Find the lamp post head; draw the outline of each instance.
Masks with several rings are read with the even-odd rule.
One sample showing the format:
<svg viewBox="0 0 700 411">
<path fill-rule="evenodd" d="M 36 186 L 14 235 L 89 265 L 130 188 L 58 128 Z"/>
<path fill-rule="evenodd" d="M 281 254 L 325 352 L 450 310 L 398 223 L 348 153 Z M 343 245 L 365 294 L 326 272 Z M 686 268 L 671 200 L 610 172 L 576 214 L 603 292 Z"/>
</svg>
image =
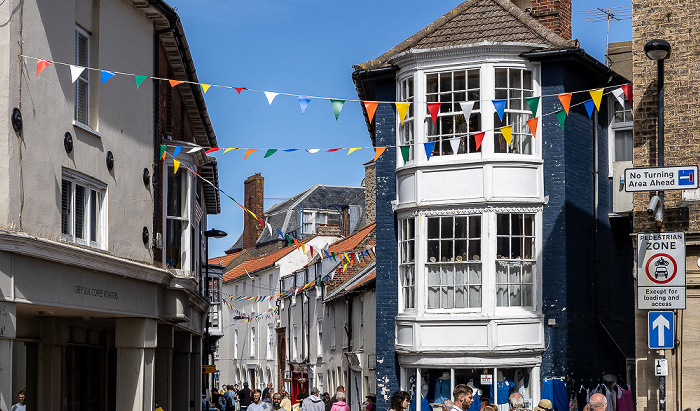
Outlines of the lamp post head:
<svg viewBox="0 0 700 411">
<path fill-rule="evenodd" d="M 213 237 L 218 239 L 226 237 L 228 234 L 225 232 L 221 230 L 216 229 L 212 229 L 203 232 L 204 236 L 208 238 Z"/>
<path fill-rule="evenodd" d="M 648 42 L 644 45 L 644 49 L 645 53 L 649 59 L 654 60 L 662 60 L 666 59 L 670 56 L 671 52 L 671 47 L 669 43 L 665 40 L 661 39 L 653 39 Z"/>
</svg>

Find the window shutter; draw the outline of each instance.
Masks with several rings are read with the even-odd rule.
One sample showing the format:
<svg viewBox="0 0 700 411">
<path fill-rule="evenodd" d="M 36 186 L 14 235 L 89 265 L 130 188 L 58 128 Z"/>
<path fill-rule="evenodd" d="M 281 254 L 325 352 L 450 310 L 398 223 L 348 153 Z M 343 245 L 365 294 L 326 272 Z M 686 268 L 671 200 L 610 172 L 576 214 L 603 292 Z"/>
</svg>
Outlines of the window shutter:
<svg viewBox="0 0 700 411">
<path fill-rule="evenodd" d="M 84 198 L 85 194 L 85 187 L 76 184 L 75 189 L 75 238 L 84 238 L 84 232 L 85 202 Z"/>
<path fill-rule="evenodd" d="M 62 180 L 62 234 L 70 234 L 70 230 L 69 226 L 70 216 L 71 211 L 70 208 L 70 198 L 71 182 L 66 180 Z"/>
</svg>

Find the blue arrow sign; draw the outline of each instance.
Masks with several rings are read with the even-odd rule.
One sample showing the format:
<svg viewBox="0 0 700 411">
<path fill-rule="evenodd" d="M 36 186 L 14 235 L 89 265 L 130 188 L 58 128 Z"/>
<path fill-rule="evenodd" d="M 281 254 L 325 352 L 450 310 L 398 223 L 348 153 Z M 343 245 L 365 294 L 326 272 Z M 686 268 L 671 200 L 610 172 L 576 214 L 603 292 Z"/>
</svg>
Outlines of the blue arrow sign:
<svg viewBox="0 0 700 411">
<path fill-rule="evenodd" d="M 650 311 L 648 314 L 648 333 L 649 349 L 674 349 L 674 316 L 673 312 L 663 311 Z"/>
</svg>

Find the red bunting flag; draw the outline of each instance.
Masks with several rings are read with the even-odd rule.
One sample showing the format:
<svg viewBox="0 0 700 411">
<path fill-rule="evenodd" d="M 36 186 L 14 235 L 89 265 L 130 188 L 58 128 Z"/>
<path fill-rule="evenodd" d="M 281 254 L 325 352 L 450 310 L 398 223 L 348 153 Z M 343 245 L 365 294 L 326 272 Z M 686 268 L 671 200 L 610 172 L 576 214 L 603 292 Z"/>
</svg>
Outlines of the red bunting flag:
<svg viewBox="0 0 700 411">
<path fill-rule="evenodd" d="M 210 154 L 208 153 L 214 152 L 220 149 L 218 148 L 214 147 L 209 149 L 204 153 L 206 154 Z"/>
<path fill-rule="evenodd" d="M 375 152 L 374 161 L 376 162 L 377 160 L 383 153 L 386 149 L 386 147 L 377 147 L 375 148 Z"/>
<path fill-rule="evenodd" d="M 632 104 L 633 94 L 633 85 L 631 84 L 624 84 L 626 85 L 622 85 L 621 87 L 628 101 Z"/>
<path fill-rule="evenodd" d="M 260 217 L 257 217 L 257 219 L 264 230 L 265 226 L 265 225 L 263 221 Z"/>
<path fill-rule="evenodd" d="M 527 124 L 531 131 L 534 139 L 536 136 L 536 132 L 538 124 L 537 116 L 527 121 Z"/>
<path fill-rule="evenodd" d="M 476 144 L 476 148 L 478 151 L 485 135 L 485 132 L 479 132 L 481 133 L 477 133 L 474 135 Z"/>
<path fill-rule="evenodd" d="M 170 79 L 169 82 L 172 88 L 178 85 L 183 83 L 183 81 L 174 80 Z"/>
<path fill-rule="evenodd" d="M 247 90 L 247 88 L 245 87 L 232 87 L 238 92 L 239 96 L 242 90 Z"/>
<path fill-rule="evenodd" d="M 259 149 L 248 149 L 244 155 L 244 161 L 247 157 L 248 156 L 254 152 L 258 150 Z"/>
<path fill-rule="evenodd" d="M 314 252 L 313 247 L 309 245 L 310 253 L 313 258 Z"/>
<path fill-rule="evenodd" d="M 37 76 L 47 67 L 51 64 L 52 64 L 52 62 L 47 60 L 41 59 L 37 59 L 37 61 L 36 76 Z"/>
<path fill-rule="evenodd" d="M 373 102 L 366 101 L 364 104 L 368 117 L 369 122 L 371 123 L 375 114 L 376 109 L 378 105 L 378 103 L 377 102 Z"/>
<path fill-rule="evenodd" d="M 440 109 L 441 103 L 437 102 L 430 102 L 432 103 L 427 103 L 428 108 L 432 118 L 433 124 L 436 124 L 437 117 Z"/>
<path fill-rule="evenodd" d="M 569 109 L 572 96 L 572 93 L 562 93 L 564 94 L 559 94 L 558 97 L 560 100 L 562 104 L 567 115 L 569 114 Z"/>
<path fill-rule="evenodd" d="M 340 148 L 335 148 L 327 150 L 327 152 L 334 152 L 342 149 Z"/>
</svg>

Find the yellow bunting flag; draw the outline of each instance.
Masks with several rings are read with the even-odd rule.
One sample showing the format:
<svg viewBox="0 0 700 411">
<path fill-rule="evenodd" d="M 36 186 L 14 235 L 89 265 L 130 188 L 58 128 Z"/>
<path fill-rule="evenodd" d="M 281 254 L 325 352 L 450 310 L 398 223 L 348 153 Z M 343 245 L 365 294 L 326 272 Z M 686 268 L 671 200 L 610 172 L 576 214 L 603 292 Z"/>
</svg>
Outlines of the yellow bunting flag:
<svg viewBox="0 0 700 411">
<path fill-rule="evenodd" d="M 511 145 L 511 141 L 512 125 L 507 125 L 509 126 L 501 127 L 500 130 L 507 142 L 509 147 Z"/>
<path fill-rule="evenodd" d="M 375 152 L 374 161 L 376 162 L 377 160 L 383 153 L 386 149 L 386 147 L 377 147 L 375 148 Z"/>
<path fill-rule="evenodd" d="M 236 149 L 237 148 L 229 147 L 231 148 L 226 148 L 223 153 L 225 154 L 226 153 L 232 150 Z"/>
<path fill-rule="evenodd" d="M 352 154 L 355 151 L 360 150 L 364 147 L 359 147 L 355 148 L 350 148 L 348 152 L 348 155 Z"/>
<path fill-rule="evenodd" d="M 395 105 L 397 109 L 397 111 L 399 115 L 401 124 L 403 124 L 406 115 L 411 103 L 409 102 L 396 102 Z"/>
<path fill-rule="evenodd" d="M 559 94 L 558 97 L 560 100 L 567 115 L 569 114 L 569 109 L 572 96 L 572 93 L 562 93 L 564 94 Z"/>
<path fill-rule="evenodd" d="M 349 264 L 344 264 L 342 271 L 345 272 L 347 268 L 347 265 Z"/>
<path fill-rule="evenodd" d="M 537 117 L 536 117 L 527 121 L 527 124 L 531 131 L 534 139 L 535 136 L 536 138 L 536 132 L 538 124 L 538 120 Z"/>
<path fill-rule="evenodd" d="M 204 93 L 206 94 L 208 90 L 211 86 L 212 85 L 201 83 L 200 84 L 200 85 Z"/>
<path fill-rule="evenodd" d="M 177 160 L 173 159 L 174 169 L 174 174 L 176 174 L 179 168 L 180 164 L 181 163 Z"/>
<path fill-rule="evenodd" d="M 366 101 L 364 104 L 368 117 L 369 122 L 371 123 L 375 114 L 376 109 L 378 105 L 378 103 L 377 102 L 373 102 Z"/>
<path fill-rule="evenodd" d="M 172 88 L 173 87 L 174 87 L 178 85 L 183 83 L 183 81 L 171 80 L 169 80 L 169 82 Z"/>
<path fill-rule="evenodd" d="M 348 257 L 347 253 L 343 253 L 343 255 L 348 262 L 350 261 L 349 257 Z"/>
<path fill-rule="evenodd" d="M 305 254 L 306 252 L 306 248 L 305 243 L 301 243 L 302 252 Z"/>
<path fill-rule="evenodd" d="M 254 152 L 258 150 L 259 149 L 248 149 L 245 154 L 244 157 L 244 161 L 247 157 L 248 156 Z"/>
<path fill-rule="evenodd" d="M 597 110 L 600 111 L 600 105 L 604 89 L 602 88 L 596 90 L 592 90 L 589 92 L 595 104 Z"/>
</svg>

